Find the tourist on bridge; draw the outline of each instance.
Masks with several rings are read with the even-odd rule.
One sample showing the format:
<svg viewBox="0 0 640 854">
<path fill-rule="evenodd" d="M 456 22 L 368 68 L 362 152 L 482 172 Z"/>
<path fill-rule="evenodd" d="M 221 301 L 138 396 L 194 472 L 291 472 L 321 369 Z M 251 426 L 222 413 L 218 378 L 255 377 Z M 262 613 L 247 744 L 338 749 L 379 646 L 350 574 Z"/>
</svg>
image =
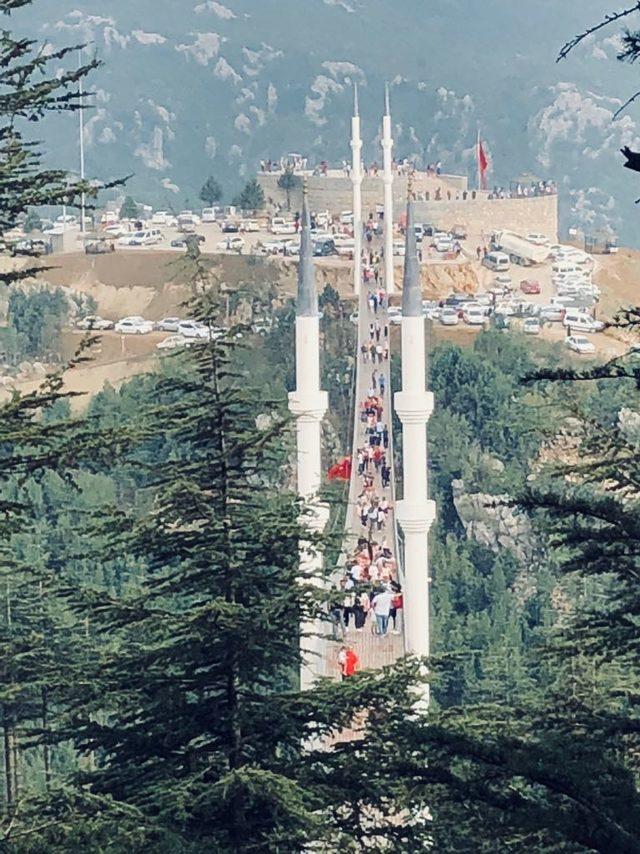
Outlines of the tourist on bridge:
<svg viewBox="0 0 640 854">
<path fill-rule="evenodd" d="M 377 634 L 383 637 L 387 634 L 389 618 L 393 596 L 391 591 L 388 587 L 375 595 L 371 604 L 376 617 L 377 629 Z"/>
<path fill-rule="evenodd" d="M 380 341 L 381 328 L 380 324 L 378 320 L 376 320 L 375 323 L 374 327 L 375 331 L 376 342 Z"/>
<path fill-rule="evenodd" d="M 378 382 L 378 386 L 381 399 L 382 398 L 384 397 L 386 382 L 384 374 L 381 374 Z"/>
<path fill-rule="evenodd" d="M 369 359 L 369 349 L 365 343 L 363 343 L 360 348 L 362 356 L 363 362 L 367 363 Z"/>
<path fill-rule="evenodd" d="M 371 341 L 373 341 L 375 333 L 375 327 L 373 322 L 371 322 L 369 328 L 369 332 Z"/>
<path fill-rule="evenodd" d="M 343 680 L 348 678 L 354 675 L 359 663 L 358 657 L 354 650 L 350 647 L 342 646 L 338 654 L 338 663 L 340 667 Z"/>
</svg>

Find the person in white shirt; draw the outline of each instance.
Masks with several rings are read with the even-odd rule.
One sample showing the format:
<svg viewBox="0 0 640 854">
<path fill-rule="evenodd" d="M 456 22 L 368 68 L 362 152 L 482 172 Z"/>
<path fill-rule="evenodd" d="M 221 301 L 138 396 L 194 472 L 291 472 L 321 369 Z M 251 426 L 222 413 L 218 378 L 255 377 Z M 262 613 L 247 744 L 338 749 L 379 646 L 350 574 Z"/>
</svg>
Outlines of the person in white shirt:
<svg viewBox="0 0 640 854">
<path fill-rule="evenodd" d="M 372 602 L 372 605 L 376 618 L 378 633 L 381 637 L 387 635 L 389 616 L 393 595 L 390 590 L 386 589 L 375 595 Z"/>
</svg>

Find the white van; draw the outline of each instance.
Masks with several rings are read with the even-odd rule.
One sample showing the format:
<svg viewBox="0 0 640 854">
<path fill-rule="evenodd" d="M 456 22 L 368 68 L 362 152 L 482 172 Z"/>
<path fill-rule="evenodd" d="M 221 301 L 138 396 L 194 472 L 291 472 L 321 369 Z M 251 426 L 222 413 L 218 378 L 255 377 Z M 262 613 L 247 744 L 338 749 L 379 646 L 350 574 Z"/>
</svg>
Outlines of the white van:
<svg viewBox="0 0 640 854">
<path fill-rule="evenodd" d="M 574 275 L 583 275 L 583 271 L 574 264 L 568 261 L 556 261 L 552 266 L 552 276 L 562 274 L 565 276 L 573 274 Z"/>
<path fill-rule="evenodd" d="M 211 223 L 216 222 L 216 213 L 214 208 L 203 208 L 201 218 L 202 223 Z"/>
<path fill-rule="evenodd" d="M 509 256 L 501 252 L 489 252 L 483 261 L 484 265 L 490 269 L 497 271 L 505 271 L 509 269 L 510 265 L 510 261 Z"/>
<path fill-rule="evenodd" d="M 604 328 L 604 322 L 595 320 L 591 315 L 576 309 L 567 309 L 563 321 L 564 327 L 570 327 L 571 332 L 583 332 L 590 333 L 597 332 Z"/>
</svg>

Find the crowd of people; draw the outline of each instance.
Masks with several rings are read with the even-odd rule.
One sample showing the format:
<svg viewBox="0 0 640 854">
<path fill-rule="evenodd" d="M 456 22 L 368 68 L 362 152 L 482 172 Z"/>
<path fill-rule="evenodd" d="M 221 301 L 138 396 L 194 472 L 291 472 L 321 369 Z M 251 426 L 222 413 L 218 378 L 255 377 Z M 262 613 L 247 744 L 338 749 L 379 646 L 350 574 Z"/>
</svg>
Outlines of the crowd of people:
<svg viewBox="0 0 640 854">
<path fill-rule="evenodd" d="M 390 439 L 389 426 L 385 417 L 385 401 L 388 396 L 387 371 L 379 367 L 388 356 L 388 323 L 386 315 L 386 294 L 378 287 L 376 276 L 364 277 L 368 287 L 366 298 L 369 339 L 361 344 L 361 372 L 372 366 L 366 396 L 359 406 L 358 434 L 360 439 L 356 454 L 354 477 L 358 479 L 360 488 L 355 501 L 356 524 L 361 528 L 355 547 L 346 557 L 343 575 L 340 579 L 330 609 L 334 640 L 344 641 L 350 629 L 357 633 L 369 631 L 378 638 L 401 633 L 403 600 L 393 548 L 395 540 L 391 486 Z M 350 646 L 344 645 L 338 653 L 338 662 L 343 678 L 353 675 L 358 666 L 358 656 Z M 380 260 L 372 258 L 369 270 L 373 273 Z"/>
</svg>

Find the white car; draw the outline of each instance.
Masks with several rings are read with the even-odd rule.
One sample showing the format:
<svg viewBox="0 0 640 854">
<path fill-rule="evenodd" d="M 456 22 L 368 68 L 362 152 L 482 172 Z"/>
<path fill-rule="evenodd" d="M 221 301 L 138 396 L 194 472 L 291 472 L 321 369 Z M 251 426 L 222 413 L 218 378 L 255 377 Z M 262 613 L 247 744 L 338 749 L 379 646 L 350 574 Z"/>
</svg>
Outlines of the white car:
<svg viewBox="0 0 640 854">
<path fill-rule="evenodd" d="M 452 243 L 452 237 L 450 233 L 441 231 L 434 231 L 432 238 L 432 245 L 435 245 L 439 242 L 445 241 L 451 243 Z"/>
<path fill-rule="evenodd" d="M 530 233 L 526 235 L 526 239 L 531 243 L 542 246 L 549 245 L 550 242 L 548 237 L 546 235 L 539 233 Z"/>
<path fill-rule="evenodd" d="M 563 319 L 563 324 L 571 331 L 575 331 L 589 333 L 593 333 L 601 331 L 605 325 L 602 321 L 597 320 L 585 311 L 568 306 Z"/>
<path fill-rule="evenodd" d="M 153 214 L 151 221 L 151 225 L 166 225 L 167 221 L 168 213 L 165 211 L 158 211 Z"/>
<path fill-rule="evenodd" d="M 217 251 L 235 251 L 242 250 L 246 244 L 243 238 L 235 236 L 236 237 L 228 237 L 218 242 L 216 246 Z"/>
<path fill-rule="evenodd" d="M 121 334 L 147 334 L 153 331 L 154 325 L 151 321 L 147 321 L 139 316 L 133 316 L 124 318 L 115 324 L 114 330 Z"/>
<path fill-rule="evenodd" d="M 344 225 L 352 225 L 354 218 L 352 211 L 342 211 L 340 214 L 340 223 Z"/>
<path fill-rule="evenodd" d="M 404 240 L 397 240 L 393 242 L 393 255 L 395 256 L 404 257 L 406 249 L 405 242 Z"/>
<path fill-rule="evenodd" d="M 99 331 L 110 330 L 114 328 L 114 322 L 103 319 L 99 316 L 87 316 L 79 320 L 76 323 L 77 328 L 84 330 L 95 330 Z"/>
<path fill-rule="evenodd" d="M 177 317 L 167 317 L 157 322 L 156 328 L 161 331 L 172 332 L 177 332 L 181 319 Z"/>
<path fill-rule="evenodd" d="M 255 233 L 260 231 L 259 223 L 255 220 L 243 220 L 240 224 L 240 230 L 249 233 Z"/>
<path fill-rule="evenodd" d="M 503 292 L 506 290 L 511 290 L 513 285 L 512 278 L 508 275 L 504 274 L 500 274 L 495 277 L 493 282 L 494 286 L 503 288 Z"/>
<path fill-rule="evenodd" d="M 541 307 L 539 316 L 543 320 L 549 322 L 561 322 L 564 316 L 564 311 L 562 307 L 553 305 L 546 305 Z"/>
<path fill-rule="evenodd" d="M 451 240 L 444 239 L 436 241 L 435 247 L 436 251 L 442 253 L 447 253 L 453 251 L 453 244 Z"/>
<path fill-rule="evenodd" d="M 294 221 L 287 220 L 279 217 L 276 217 L 271 220 L 270 230 L 272 234 L 279 235 L 291 235 L 296 233 L 296 226 Z"/>
<path fill-rule="evenodd" d="M 338 256 L 349 257 L 353 255 L 355 248 L 355 242 L 353 238 L 346 238 L 341 241 L 336 243 L 337 252 Z"/>
<path fill-rule="evenodd" d="M 483 325 L 485 321 L 486 317 L 485 309 L 483 307 L 476 304 L 469 304 L 464 307 L 463 314 L 463 321 L 469 325 Z"/>
<path fill-rule="evenodd" d="M 536 335 L 540 334 L 541 328 L 540 320 L 536 317 L 529 317 L 524 320 L 522 329 L 523 329 L 524 334 L 532 335 Z"/>
<path fill-rule="evenodd" d="M 118 238 L 117 243 L 120 246 L 133 246 L 137 244 L 138 240 L 138 232 L 130 232 L 123 234 Z"/>
<path fill-rule="evenodd" d="M 223 334 L 222 330 L 215 328 L 210 329 L 207 325 L 195 320 L 188 320 L 179 322 L 177 333 L 187 339 L 212 340 L 218 338 Z"/>
<path fill-rule="evenodd" d="M 455 326 L 459 324 L 459 319 L 458 310 L 454 308 L 445 306 L 441 311 L 439 320 L 442 325 L 449 326 Z"/>
<path fill-rule="evenodd" d="M 201 218 L 202 223 L 211 223 L 216 222 L 216 213 L 214 208 L 203 208 Z"/>
<path fill-rule="evenodd" d="M 161 350 L 181 348 L 189 345 L 189 340 L 182 335 L 178 334 L 174 334 L 164 339 L 156 344 L 156 348 Z"/>
<path fill-rule="evenodd" d="M 399 307 L 390 307 L 388 310 L 388 319 L 389 323 L 393 325 L 397 325 L 401 324 L 402 320 L 402 309 Z"/>
<path fill-rule="evenodd" d="M 576 335 L 566 337 L 565 344 L 570 350 L 580 354 L 591 354 L 595 353 L 595 345 L 584 336 Z"/>
</svg>

